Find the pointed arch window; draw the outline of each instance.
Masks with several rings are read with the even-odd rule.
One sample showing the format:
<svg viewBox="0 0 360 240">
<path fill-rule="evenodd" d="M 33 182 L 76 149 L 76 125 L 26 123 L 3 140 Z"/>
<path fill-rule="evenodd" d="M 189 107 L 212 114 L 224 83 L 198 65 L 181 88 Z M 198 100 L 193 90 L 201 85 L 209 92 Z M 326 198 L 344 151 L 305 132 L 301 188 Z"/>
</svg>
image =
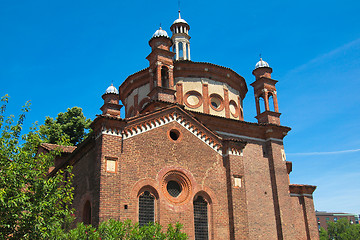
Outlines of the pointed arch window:
<svg viewBox="0 0 360 240">
<path fill-rule="evenodd" d="M 148 224 L 150 222 L 154 222 L 154 213 L 155 197 L 148 191 L 144 191 L 139 197 L 139 223 L 140 227 L 141 227 Z"/>
<path fill-rule="evenodd" d="M 195 240 L 208 240 L 208 204 L 202 196 L 198 196 L 194 202 L 193 201 L 194 210 L 194 214 L 195 234 Z"/>
</svg>

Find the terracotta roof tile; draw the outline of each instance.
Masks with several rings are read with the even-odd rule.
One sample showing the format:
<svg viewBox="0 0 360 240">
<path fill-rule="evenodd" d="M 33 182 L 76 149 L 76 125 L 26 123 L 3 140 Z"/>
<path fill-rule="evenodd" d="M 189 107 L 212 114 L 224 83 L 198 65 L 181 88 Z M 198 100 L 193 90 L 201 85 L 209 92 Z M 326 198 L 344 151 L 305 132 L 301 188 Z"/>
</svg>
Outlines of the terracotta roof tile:
<svg viewBox="0 0 360 240">
<path fill-rule="evenodd" d="M 66 146 L 54 144 L 46 143 L 41 143 L 41 145 L 40 146 L 50 151 L 54 150 L 58 148 L 62 149 L 60 150 L 66 153 L 71 153 L 78 147 L 74 146 Z"/>
</svg>

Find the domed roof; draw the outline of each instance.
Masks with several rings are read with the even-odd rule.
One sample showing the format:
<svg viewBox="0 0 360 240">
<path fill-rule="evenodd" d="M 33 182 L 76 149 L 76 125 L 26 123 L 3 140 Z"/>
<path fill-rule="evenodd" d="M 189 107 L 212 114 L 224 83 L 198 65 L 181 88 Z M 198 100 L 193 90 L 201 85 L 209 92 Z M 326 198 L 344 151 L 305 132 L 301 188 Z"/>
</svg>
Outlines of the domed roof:
<svg viewBox="0 0 360 240">
<path fill-rule="evenodd" d="M 118 90 L 113 86 L 113 84 L 110 85 L 112 86 L 110 86 L 106 89 L 105 94 L 110 94 L 111 93 L 115 94 L 119 94 Z"/>
<path fill-rule="evenodd" d="M 181 18 L 180 11 L 179 12 L 179 18 L 174 21 L 173 24 L 179 23 L 183 23 L 188 24 L 185 20 Z"/>
<path fill-rule="evenodd" d="M 269 67 L 269 64 L 266 62 L 261 59 L 263 58 L 260 58 L 260 61 L 256 63 L 255 68 L 255 69 L 263 67 Z"/>
<path fill-rule="evenodd" d="M 152 37 L 154 38 L 155 37 L 161 37 L 161 36 L 169 38 L 169 37 L 166 31 L 164 30 L 160 27 L 157 31 L 156 29 L 156 31 L 153 35 Z"/>
</svg>

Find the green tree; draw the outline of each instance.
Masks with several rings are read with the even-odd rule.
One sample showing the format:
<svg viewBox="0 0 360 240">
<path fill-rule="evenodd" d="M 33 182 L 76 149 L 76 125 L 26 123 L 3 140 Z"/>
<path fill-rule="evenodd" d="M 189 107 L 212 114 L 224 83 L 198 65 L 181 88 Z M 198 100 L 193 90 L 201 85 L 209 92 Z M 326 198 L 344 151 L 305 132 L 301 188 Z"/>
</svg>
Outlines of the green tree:
<svg viewBox="0 0 360 240">
<path fill-rule="evenodd" d="M 70 145 L 75 145 L 81 142 L 86 136 L 86 130 L 90 129 L 91 120 L 86 118 L 83 114 L 82 109 L 78 107 L 74 107 L 72 108 L 68 108 L 66 112 L 61 112 L 57 115 L 56 120 L 50 117 L 46 117 L 44 125 L 40 125 L 40 134 L 43 141 L 46 142 L 56 144 L 60 144 L 63 138 L 65 138 L 69 140 Z"/>
<path fill-rule="evenodd" d="M 81 240 L 85 239 L 92 240 L 116 240 L 114 239 L 131 240 L 184 240 L 188 239 L 187 235 L 181 231 L 181 224 L 177 223 L 175 227 L 170 224 L 165 232 L 162 231 L 162 226 L 157 223 L 150 223 L 142 227 L 137 224 L 133 224 L 129 219 L 123 222 L 110 219 L 110 220 L 102 222 L 97 229 L 90 225 L 84 225 L 83 223 L 79 223 L 76 228 L 69 231 L 64 231 L 60 230 L 54 235 L 49 239 L 64 240 L 70 239 L 75 240 Z"/>
<path fill-rule="evenodd" d="M 20 136 L 25 117 L 25 113 L 29 111 L 29 102 L 24 106 L 21 114 L 15 123 L 14 116 L 5 116 L 6 105 L 8 101 L 8 97 L 6 96 L 1 99 L 0 120 L 0 239 L 48 239 L 53 231 L 64 224 L 64 217 L 72 212 L 69 208 L 73 197 L 73 190 L 70 183 L 72 178 L 69 168 L 59 172 L 52 177 L 47 177 L 48 169 L 52 165 L 54 157 L 60 153 L 60 151 L 54 151 L 48 154 L 37 154 L 37 148 L 40 142 L 40 138 L 36 126 L 30 129 L 28 134 Z"/>
<path fill-rule="evenodd" d="M 320 240 L 328 240 L 329 239 L 328 234 L 328 232 L 322 227 L 321 226 L 319 233 Z"/>
<path fill-rule="evenodd" d="M 330 221 L 327 223 L 328 227 L 328 232 L 330 239 L 343 240 L 360 240 L 360 225 L 356 224 L 350 224 L 349 220 L 346 218 L 342 218 L 335 222 L 330 222 Z"/>
<path fill-rule="evenodd" d="M 360 240 L 360 225 L 358 224 L 350 224 L 350 221 L 346 218 L 342 218 L 335 222 L 327 221 L 327 231 L 323 229 L 320 229 L 320 240 L 330 239 L 341 240 Z"/>
</svg>

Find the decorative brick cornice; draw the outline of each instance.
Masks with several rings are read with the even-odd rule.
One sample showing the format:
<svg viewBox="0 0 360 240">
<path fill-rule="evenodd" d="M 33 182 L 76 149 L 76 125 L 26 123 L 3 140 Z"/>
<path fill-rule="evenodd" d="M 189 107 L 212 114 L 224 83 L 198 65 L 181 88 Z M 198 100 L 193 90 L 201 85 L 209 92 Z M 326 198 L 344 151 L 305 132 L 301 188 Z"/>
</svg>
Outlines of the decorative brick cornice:
<svg viewBox="0 0 360 240">
<path fill-rule="evenodd" d="M 296 184 L 290 184 L 289 187 L 290 196 L 296 197 L 301 196 L 305 196 L 312 197 L 312 195 L 316 188 L 317 187 L 312 185 Z"/>
<path fill-rule="evenodd" d="M 240 141 L 237 139 L 232 139 L 220 137 L 218 134 L 213 132 L 196 119 L 186 111 L 176 105 L 168 106 L 150 113 L 131 118 L 128 119 L 126 124 L 123 128 L 111 126 L 107 126 L 107 124 L 102 124 L 101 128 L 96 133 L 95 139 L 99 138 L 102 135 L 109 135 L 122 137 L 125 140 L 173 122 L 176 122 L 187 130 L 219 154 L 223 156 L 231 155 L 242 156 L 242 150 L 246 143 L 245 141 Z M 236 143 L 227 145 L 226 149 L 223 148 L 224 141 L 231 142 L 236 142 Z"/>
<path fill-rule="evenodd" d="M 243 156 L 243 152 L 242 148 L 241 150 L 237 148 L 234 148 L 231 147 L 227 148 L 227 152 L 223 155 L 225 156 L 228 155 Z"/>
<path fill-rule="evenodd" d="M 145 121 L 132 126 L 129 126 L 124 129 L 124 137 L 123 135 L 124 140 L 135 136 L 151 130 L 159 127 L 163 126 L 172 122 L 176 122 L 182 126 L 206 144 L 215 151 L 222 155 L 221 142 L 220 140 L 208 134 L 203 130 L 198 127 L 183 115 L 177 112 L 173 112 L 164 116 L 162 116 Z M 113 134 L 115 133 L 110 133 Z"/>
</svg>

